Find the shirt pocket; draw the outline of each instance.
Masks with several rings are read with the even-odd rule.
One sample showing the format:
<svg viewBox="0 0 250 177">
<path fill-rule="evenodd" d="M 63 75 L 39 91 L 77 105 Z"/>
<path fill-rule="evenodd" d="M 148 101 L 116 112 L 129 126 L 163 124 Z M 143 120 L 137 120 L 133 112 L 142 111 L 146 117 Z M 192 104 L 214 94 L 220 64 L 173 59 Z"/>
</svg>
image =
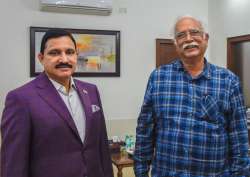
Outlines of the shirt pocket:
<svg viewBox="0 0 250 177">
<path fill-rule="evenodd" d="M 203 121 L 206 121 L 207 123 L 212 124 L 219 126 L 219 125 L 223 125 L 225 124 L 225 120 L 223 114 L 220 109 L 218 100 L 215 98 L 209 95 L 202 96 L 199 102 L 199 106 L 200 110 L 197 117 L 199 117 L 197 118 Z"/>
</svg>

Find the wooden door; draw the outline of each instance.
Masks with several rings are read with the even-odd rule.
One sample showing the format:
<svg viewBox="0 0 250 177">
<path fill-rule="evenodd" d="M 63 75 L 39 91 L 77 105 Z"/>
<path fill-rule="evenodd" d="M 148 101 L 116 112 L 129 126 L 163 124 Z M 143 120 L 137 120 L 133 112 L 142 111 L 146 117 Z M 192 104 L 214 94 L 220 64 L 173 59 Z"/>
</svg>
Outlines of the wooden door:
<svg viewBox="0 0 250 177">
<path fill-rule="evenodd" d="M 245 99 L 245 103 L 248 108 L 250 108 L 249 79 L 250 72 L 249 69 L 249 63 L 248 65 L 249 60 L 248 51 L 250 50 L 243 47 L 245 45 L 249 45 L 250 41 L 250 34 L 245 35 L 232 37 L 227 38 L 227 68 L 229 69 L 237 75 L 238 75 L 241 81 L 243 93 L 243 95 Z M 250 144 L 250 119 L 249 114 L 246 115 L 248 115 L 247 119 L 249 144 Z"/>
<path fill-rule="evenodd" d="M 171 62 L 175 59 L 178 58 L 178 54 L 177 54 L 175 45 L 172 39 L 156 39 L 156 67 L 159 67 L 160 65 L 167 64 Z"/>
</svg>

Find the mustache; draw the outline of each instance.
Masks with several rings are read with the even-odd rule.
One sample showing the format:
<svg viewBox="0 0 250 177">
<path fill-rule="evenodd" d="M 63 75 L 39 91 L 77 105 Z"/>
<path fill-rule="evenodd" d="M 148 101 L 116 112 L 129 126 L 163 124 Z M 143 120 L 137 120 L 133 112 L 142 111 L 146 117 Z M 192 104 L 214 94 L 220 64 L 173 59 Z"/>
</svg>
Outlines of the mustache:
<svg viewBox="0 0 250 177">
<path fill-rule="evenodd" d="M 188 43 L 183 44 L 182 49 L 185 49 L 193 47 L 198 47 L 199 46 L 197 42 L 193 41 L 194 42 Z"/>
<path fill-rule="evenodd" d="M 72 68 L 73 66 L 67 63 L 60 63 L 56 65 L 55 68 Z"/>
</svg>

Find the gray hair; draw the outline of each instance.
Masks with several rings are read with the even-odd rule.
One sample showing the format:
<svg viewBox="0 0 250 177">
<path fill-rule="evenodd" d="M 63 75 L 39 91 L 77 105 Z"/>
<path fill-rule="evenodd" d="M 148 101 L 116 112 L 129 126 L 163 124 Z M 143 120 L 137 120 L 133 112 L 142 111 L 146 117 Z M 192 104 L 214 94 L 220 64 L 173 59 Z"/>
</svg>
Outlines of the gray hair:
<svg viewBox="0 0 250 177">
<path fill-rule="evenodd" d="M 185 15 L 181 16 L 177 17 L 177 18 L 173 27 L 172 32 L 172 38 L 175 39 L 176 30 L 176 26 L 178 22 L 186 18 L 190 18 L 196 21 L 200 24 L 201 28 L 202 31 L 206 33 L 207 31 L 204 26 L 204 23 L 199 19 L 193 16 L 189 15 Z"/>
</svg>

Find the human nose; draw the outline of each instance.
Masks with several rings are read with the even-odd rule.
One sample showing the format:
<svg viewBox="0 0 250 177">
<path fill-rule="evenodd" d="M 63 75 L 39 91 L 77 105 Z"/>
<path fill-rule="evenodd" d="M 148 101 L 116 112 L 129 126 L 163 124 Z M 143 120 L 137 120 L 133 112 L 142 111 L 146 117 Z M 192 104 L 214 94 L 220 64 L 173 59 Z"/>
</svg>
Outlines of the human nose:
<svg viewBox="0 0 250 177">
<path fill-rule="evenodd" d="M 64 52 L 62 52 L 60 56 L 60 61 L 63 62 L 68 62 L 68 57 L 66 53 Z"/>
<path fill-rule="evenodd" d="M 187 31 L 185 36 L 187 37 L 185 37 L 187 41 L 193 40 L 193 38 L 189 31 Z"/>
</svg>

